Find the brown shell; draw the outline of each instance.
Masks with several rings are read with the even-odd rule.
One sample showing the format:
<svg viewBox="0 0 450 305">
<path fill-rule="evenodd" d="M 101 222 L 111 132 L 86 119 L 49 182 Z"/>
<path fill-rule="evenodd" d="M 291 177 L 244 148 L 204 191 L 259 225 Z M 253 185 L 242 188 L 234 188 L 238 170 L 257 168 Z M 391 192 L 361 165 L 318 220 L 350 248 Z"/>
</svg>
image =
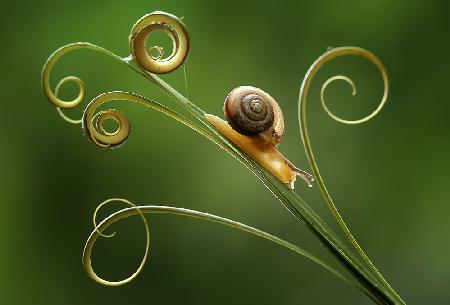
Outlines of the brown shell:
<svg viewBox="0 0 450 305">
<path fill-rule="evenodd" d="M 241 86 L 232 90 L 228 95 L 225 101 L 224 108 L 224 113 L 227 120 L 231 127 L 238 132 L 245 135 L 258 136 L 264 139 L 265 141 L 277 146 L 280 142 L 284 132 L 284 120 L 281 108 L 279 107 L 277 103 L 269 94 L 258 88 L 250 86 Z"/>
</svg>

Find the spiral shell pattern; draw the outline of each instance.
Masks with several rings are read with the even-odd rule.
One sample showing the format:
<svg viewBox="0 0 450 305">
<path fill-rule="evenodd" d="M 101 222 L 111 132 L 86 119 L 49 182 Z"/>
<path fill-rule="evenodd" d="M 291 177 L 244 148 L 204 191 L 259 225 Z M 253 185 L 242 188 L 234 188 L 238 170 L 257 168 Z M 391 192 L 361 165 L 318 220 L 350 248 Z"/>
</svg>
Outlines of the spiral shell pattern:
<svg viewBox="0 0 450 305">
<path fill-rule="evenodd" d="M 260 135 L 267 142 L 278 145 L 284 133 L 284 121 L 282 112 L 276 101 L 267 93 L 258 88 L 250 86 L 241 86 L 232 90 L 228 95 L 225 101 L 224 108 L 225 117 L 232 128 L 241 134 L 253 136 Z"/>
<path fill-rule="evenodd" d="M 225 101 L 224 110 L 225 116 L 230 125 L 237 131 L 243 134 L 254 135 L 261 133 L 269 129 L 273 125 L 274 117 L 274 111 L 270 99 L 273 99 L 266 93 L 258 88 L 247 86 L 242 86 L 234 89 L 229 93 Z"/>
</svg>

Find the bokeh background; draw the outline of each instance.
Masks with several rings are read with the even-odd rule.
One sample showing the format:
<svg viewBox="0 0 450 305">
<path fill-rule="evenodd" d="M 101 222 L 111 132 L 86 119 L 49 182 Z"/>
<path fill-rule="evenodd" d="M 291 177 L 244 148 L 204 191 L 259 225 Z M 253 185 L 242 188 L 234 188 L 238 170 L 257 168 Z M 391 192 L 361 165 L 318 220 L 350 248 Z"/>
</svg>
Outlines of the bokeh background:
<svg viewBox="0 0 450 305">
<path fill-rule="evenodd" d="M 190 31 L 192 47 L 186 68 L 189 98 L 209 113 L 221 114 L 224 97 L 236 85 L 254 85 L 268 91 L 284 109 L 287 130 L 280 148 L 296 165 L 308 169 L 298 130 L 296 108 L 300 82 L 309 65 L 330 46 L 353 45 L 367 48 L 379 56 L 389 70 L 391 94 L 385 108 L 373 121 L 361 126 L 342 126 L 328 118 L 320 107 L 318 91 L 323 80 L 337 73 L 353 77 L 359 90 L 355 98 L 346 84 L 337 82 L 326 92 L 331 110 L 349 119 L 363 116 L 375 108 L 382 94 L 381 78 L 373 66 L 363 60 L 345 56 L 326 66 L 316 78 L 310 96 L 308 117 L 313 145 L 326 182 L 348 224 L 367 253 L 409 304 L 450 304 L 450 221 L 450 161 L 449 90 L 450 8 L 446 1 L 200 1 L 41 1 L 1 3 L 2 45 L 0 49 L 2 96 L 1 125 L 0 304 L 371 304 L 364 295 L 302 257 L 250 235 L 210 223 L 164 215 L 151 215 L 152 247 L 150 259 L 139 278 L 126 286 L 114 288 L 99 286 L 85 275 L 81 265 L 82 248 L 92 229 L 91 216 L 97 204 L 110 197 L 124 197 L 138 204 L 162 204 L 189 208 L 218 214 L 261 228 L 305 247 L 333 264 L 333 260 L 301 223 L 296 221 L 246 168 L 208 141 L 178 123 L 142 106 L 124 103 L 116 106 L 127 113 L 134 129 L 126 145 L 113 151 L 99 150 L 84 137 L 80 127 L 63 122 L 41 92 L 40 75 L 43 64 L 53 50 L 74 41 L 90 41 L 123 56 L 129 55 L 127 36 L 134 22 L 149 11 L 164 10 L 183 17 Z M 108 90 L 126 90 L 140 93 L 176 109 L 175 104 L 157 88 L 122 65 L 102 55 L 82 50 L 66 56 L 56 65 L 52 80 L 53 85 L 64 76 L 77 75 L 86 81 L 89 99 Z M 144 231 L 138 217 L 117 224 L 117 238 L 98 241 L 94 254 L 94 266 L 99 274 L 110 279 L 120 279 L 134 270 L 143 252 Z M 299 181 L 295 190 L 332 225 L 336 227 L 316 187 L 309 189 Z M 183 70 L 162 77 L 184 93 Z M 61 92 L 68 98 L 77 93 L 74 87 L 68 86 Z M 103 217 L 123 206 L 115 205 L 101 212 Z M 67 113 L 74 117 L 81 116 L 82 108 Z"/>
</svg>

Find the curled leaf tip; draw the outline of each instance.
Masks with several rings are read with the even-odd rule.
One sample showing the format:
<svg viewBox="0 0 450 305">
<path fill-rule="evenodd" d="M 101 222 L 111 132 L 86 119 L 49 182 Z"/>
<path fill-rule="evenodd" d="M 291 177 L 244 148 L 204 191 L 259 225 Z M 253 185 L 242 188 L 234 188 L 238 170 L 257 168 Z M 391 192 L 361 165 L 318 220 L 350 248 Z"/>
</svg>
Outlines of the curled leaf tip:
<svg viewBox="0 0 450 305">
<path fill-rule="evenodd" d="M 131 281 L 139 275 L 144 266 L 147 259 L 150 247 L 150 233 L 147 221 L 141 210 L 128 200 L 119 198 L 112 198 L 101 203 L 96 209 L 93 215 L 94 230 L 91 234 L 85 246 L 82 259 L 83 266 L 89 277 L 98 283 L 108 286 L 118 286 L 123 285 Z M 106 280 L 97 275 L 93 269 L 92 265 L 91 256 L 93 247 L 96 241 L 99 236 L 109 238 L 114 236 L 116 232 L 108 235 L 102 232 L 115 221 L 111 221 L 111 216 L 104 219 L 98 226 L 96 222 L 96 217 L 100 208 L 107 204 L 113 203 L 111 202 L 121 202 L 135 208 L 136 214 L 140 215 L 144 223 L 146 234 L 146 243 L 144 255 L 138 268 L 133 274 L 123 280 L 113 281 Z M 113 216 L 118 214 L 116 212 Z"/>
<path fill-rule="evenodd" d="M 347 278 L 338 271 L 317 257 L 305 250 L 280 238 L 255 228 L 230 219 L 199 211 L 176 207 L 151 205 L 137 206 L 125 199 L 114 198 L 106 200 L 99 205 L 94 213 L 94 225 L 96 215 L 99 209 L 106 204 L 113 202 L 122 202 L 130 206 L 112 214 L 106 218 L 99 224 L 95 226 L 95 228 L 87 240 L 83 254 L 82 261 L 85 270 L 89 277 L 98 283 L 108 286 L 117 286 L 125 284 L 136 278 L 142 270 L 147 259 L 150 247 L 150 238 L 148 225 L 144 214 L 168 214 L 189 217 L 217 223 L 237 229 L 254 235 L 262 238 L 286 248 L 299 254 L 318 264 L 346 282 L 352 283 Z M 147 240 L 145 252 L 141 263 L 136 271 L 130 276 L 125 279 L 118 281 L 111 281 L 103 279 L 94 272 L 92 265 L 91 259 L 93 247 L 96 241 L 99 236 L 110 236 L 101 233 L 111 225 L 120 220 L 130 217 L 135 215 L 140 215 L 144 222 L 147 236 Z"/>
<path fill-rule="evenodd" d="M 168 73 L 176 69 L 183 64 L 186 59 L 189 52 L 190 44 L 189 34 L 187 28 L 180 18 L 168 13 L 160 11 L 155 11 L 139 19 L 132 29 L 129 40 L 130 44 L 130 48 L 134 59 L 142 69 L 149 72 L 159 74 Z M 152 46 L 148 50 L 146 46 L 149 36 L 156 31 L 160 31 L 166 33 L 172 41 L 173 48 L 172 53 L 163 59 L 163 48 L 156 46 Z M 155 57 L 153 52 L 157 53 Z"/>
</svg>

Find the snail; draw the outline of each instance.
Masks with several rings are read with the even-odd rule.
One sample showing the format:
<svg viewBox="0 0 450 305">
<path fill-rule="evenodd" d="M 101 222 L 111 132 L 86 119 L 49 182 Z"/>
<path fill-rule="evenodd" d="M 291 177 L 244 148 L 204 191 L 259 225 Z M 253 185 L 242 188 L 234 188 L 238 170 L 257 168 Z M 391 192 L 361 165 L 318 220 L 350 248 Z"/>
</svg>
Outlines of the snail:
<svg viewBox="0 0 450 305">
<path fill-rule="evenodd" d="M 281 181 L 289 185 L 292 189 L 298 175 L 301 178 L 311 187 L 314 180 L 313 176 L 303 170 L 296 167 L 278 151 L 277 147 L 281 140 L 284 133 L 284 120 L 282 111 L 278 104 L 269 94 L 258 88 L 250 86 L 239 86 L 231 91 L 225 99 L 224 110 L 226 121 L 212 114 L 206 114 L 206 119 L 228 139 L 236 145 L 248 155 L 277 177 Z"/>
</svg>

